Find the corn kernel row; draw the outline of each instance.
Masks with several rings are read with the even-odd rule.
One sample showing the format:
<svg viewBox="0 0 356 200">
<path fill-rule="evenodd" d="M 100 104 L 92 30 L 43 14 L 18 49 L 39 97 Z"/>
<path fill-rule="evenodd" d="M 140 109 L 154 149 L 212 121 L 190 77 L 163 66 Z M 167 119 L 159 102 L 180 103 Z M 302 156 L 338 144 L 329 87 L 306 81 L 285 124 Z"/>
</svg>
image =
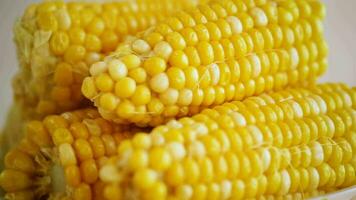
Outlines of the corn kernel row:
<svg viewBox="0 0 356 200">
<path fill-rule="evenodd" d="M 98 112 L 92 108 L 65 113 L 61 115 L 54 115 L 46 117 L 43 121 L 31 121 L 26 124 L 25 136 L 18 145 L 7 153 L 4 160 L 5 167 L 0 176 L 0 184 L 6 193 L 5 197 L 9 199 L 24 199 L 28 200 L 33 199 L 74 199 L 79 200 L 102 199 L 102 193 L 94 192 L 104 185 L 98 179 L 99 167 L 104 164 L 109 157 L 117 154 L 116 149 L 119 142 L 135 133 L 143 130 L 133 127 L 127 126 L 125 127 L 113 124 L 101 118 Z"/>
<path fill-rule="evenodd" d="M 117 44 L 125 39 L 126 35 L 135 34 L 158 22 L 182 9 L 188 9 L 194 6 L 198 2 L 183 0 L 176 1 L 168 0 L 136 0 L 102 3 L 85 3 L 70 2 L 66 3 L 59 1 L 43 2 L 29 6 L 19 22 L 15 25 L 15 40 L 21 67 L 14 80 L 14 88 L 16 100 L 21 103 L 31 119 L 37 116 L 43 117 L 49 114 L 54 114 L 77 108 L 84 102 L 80 90 L 82 79 L 88 75 L 88 66 L 116 48 Z"/>
<path fill-rule="evenodd" d="M 324 16 L 323 5 L 318 1 L 241 1 L 223 0 L 201 5 L 190 11 L 180 13 L 156 25 L 136 37 L 130 38 L 119 46 L 117 51 L 103 60 L 92 64 L 89 71 L 91 76 L 84 79 L 82 89 L 84 96 L 93 101 L 104 118 L 119 123 L 135 123 L 141 125 L 157 126 L 172 118 L 195 114 L 199 109 L 221 104 L 228 101 L 236 100 L 274 90 L 280 90 L 290 85 L 306 85 L 312 82 L 325 71 L 327 63 L 327 46 L 324 40 L 322 20 Z"/>
<path fill-rule="evenodd" d="M 102 181 L 106 183 L 104 194 L 107 199 L 128 199 L 132 197 L 140 199 L 241 199 L 286 196 L 295 193 L 313 193 L 313 191 L 330 191 L 350 186 L 356 183 L 355 165 L 356 129 L 356 90 L 341 84 L 325 84 L 306 88 L 287 89 L 282 91 L 248 98 L 243 101 L 235 101 L 218 106 L 211 109 L 206 109 L 190 118 L 186 117 L 178 120 L 173 120 L 164 125 L 156 127 L 148 134 L 138 133 L 131 139 L 123 140 L 118 147 L 118 155 L 100 169 L 99 176 Z"/>
</svg>

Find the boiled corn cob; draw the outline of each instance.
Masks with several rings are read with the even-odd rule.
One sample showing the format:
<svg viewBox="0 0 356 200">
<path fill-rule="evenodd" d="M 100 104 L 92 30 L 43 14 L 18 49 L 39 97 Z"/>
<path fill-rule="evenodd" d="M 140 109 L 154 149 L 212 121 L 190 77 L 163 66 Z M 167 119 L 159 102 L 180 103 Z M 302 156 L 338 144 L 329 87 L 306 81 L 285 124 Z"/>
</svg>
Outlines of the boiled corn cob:
<svg viewBox="0 0 356 200">
<path fill-rule="evenodd" d="M 95 199 L 100 200 L 102 194 L 98 192 L 102 186 L 102 182 L 98 181 L 98 170 L 108 157 L 117 154 L 116 149 L 119 142 L 134 133 L 141 130 L 137 128 L 128 126 L 124 127 L 110 123 L 101 118 L 98 112 L 94 109 L 86 109 L 78 111 L 70 112 L 59 115 L 54 115 L 46 117 L 43 121 L 32 121 L 27 123 L 25 131 L 26 135 L 17 146 L 6 154 L 4 161 L 5 165 L 5 169 L 0 176 L 0 184 L 6 193 L 5 198 L 13 200 L 48 199 L 53 199 L 58 200 L 62 199 L 85 200 Z"/>
<path fill-rule="evenodd" d="M 123 40 L 127 35 L 134 34 L 154 24 L 181 9 L 188 9 L 196 4 L 196 1 L 184 0 L 127 0 L 118 2 L 102 3 L 81 3 L 73 2 L 65 3 L 61 1 L 47 1 L 29 6 L 21 19 L 15 26 L 15 41 L 17 45 L 18 56 L 21 67 L 14 80 L 14 88 L 16 100 L 23 106 L 29 118 L 43 117 L 49 114 L 59 113 L 83 106 L 83 98 L 80 91 L 81 83 L 84 77 L 88 75 L 88 66 L 116 48 L 117 44 Z"/>
<path fill-rule="evenodd" d="M 236 101 L 224 104 L 211 109 L 206 109 L 191 118 L 186 117 L 178 120 L 173 120 L 164 125 L 156 127 L 148 134 L 137 134 L 131 139 L 127 139 L 121 142 L 118 148 L 118 156 L 103 166 L 100 171 L 99 177 L 106 185 L 103 193 L 108 200 L 131 199 L 250 199 L 259 198 L 263 199 L 285 197 L 295 193 L 315 195 L 315 191 L 331 191 L 356 184 L 355 166 L 356 136 L 356 88 L 352 89 L 342 84 L 325 84 L 306 88 L 288 89 L 282 91 L 249 98 L 243 101 Z"/>
<path fill-rule="evenodd" d="M 84 79 L 81 92 L 95 103 L 103 117 L 119 123 L 136 123 L 140 125 L 147 125 L 156 126 L 172 118 L 196 114 L 199 110 L 233 100 L 241 100 L 249 96 L 261 94 L 266 91 L 279 90 L 289 85 L 305 85 L 313 81 L 324 72 L 327 64 L 327 46 L 324 40 L 322 20 L 324 16 L 324 5 L 319 1 L 269 0 L 253 0 L 249 1 L 237 0 L 223 0 L 201 5 L 191 11 L 183 12 L 149 29 L 143 34 L 120 44 L 117 51 L 103 60 L 92 64 L 90 68 L 90 76 Z"/>
</svg>

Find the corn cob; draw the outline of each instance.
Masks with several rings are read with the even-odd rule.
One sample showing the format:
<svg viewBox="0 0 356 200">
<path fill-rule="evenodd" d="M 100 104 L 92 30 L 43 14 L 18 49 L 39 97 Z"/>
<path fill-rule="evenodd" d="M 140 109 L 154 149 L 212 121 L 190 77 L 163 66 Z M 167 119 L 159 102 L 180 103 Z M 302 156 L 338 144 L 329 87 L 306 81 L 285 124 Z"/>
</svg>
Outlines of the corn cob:
<svg viewBox="0 0 356 200">
<path fill-rule="evenodd" d="M 288 89 L 282 91 L 249 98 L 241 102 L 237 101 L 221 105 L 211 109 L 206 109 L 191 118 L 186 117 L 178 120 L 173 120 L 164 125 L 154 128 L 149 135 L 143 134 L 137 134 L 131 139 L 127 139 L 121 142 L 118 148 L 118 156 L 100 169 L 99 177 L 106 185 L 104 192 L 105 197 L 110 200 L 131 199 L 245 199 L 277 197 L 283 197 L 296 193 L 315 195 L 314 191 L 331 191 L 356 184 L 355 170 L 356 166 L 351 160 L 355 158 L 356 142 L 356 90 L 340 84 L 325 84 L 306 88 Z"/>
<path fill-rule="evenodd" d="M 82 89 L 84 96 L 94 101 L 103 117 L 119 123 L 136 123 L 142 125 L 156 126 L 172 118 L 193 115 L 203 108 L 209 107 L 233 100 L 241 100 L 248 96 L 257 95 L 267 91 L 279 90 L 289 85 L 305 85 L 313 81 L 326 70 L 327 58 L 327 48 L 323 35 L 323 27 L 321 21 L 324 17 L 323 6 L 320 1 L 266 0 L 245 1 L 241 0 L 223 0 L 201 5 L 189 12 L 183 12 L 149 29 L 143 34 L 119 45 L 118 50 L 103 60 L 92 64 L 90 68 L 90 76 L 84 79 Z"/>
<path fill-rule="evenodd" d="M 28 116 L 33 120 L 35 116 L 43 117 L 49 114 L 55 114 L 83 106 L 83 98 L 80 91 L 81 83 L 84 77 L 88 75 L 88 65 L 98 60 L 104 55 L 114 50 L 119 42 L 123 41 L 127 35 L 139 32 L 181 9 L 188 9 L 194 6 L 197 2 L 186 0 L 137 0 L 133 1 L 126 1 L 106 3 L 81 3 L 73 2 L 65 3 L 61 1 L 49 1 L 29 6 L 21 19 L 15 26 L 15 41 L 17 45 L 18 56 L 21 67 L 14 80 L 13 86 L 16 99 L 24 108 Z"/>
<path fill-rule="evenodd" d="M 98 168 L 105 162 L 108 157 L 116 154 L 116 149 L 119 142 L 134 133 L 140 131 L 140 129 L 128 126 L 124 127 L 110 123 L 101 118 L 98 112 L 94 109 L 86 109 L 78 111 L 70 112 L 59 115 L 54 115 L 46 117 L 43 121 L 31 121 L 26 124 L 26 135 L 17 146 L 7 153 L 4 160 L 5 165 L 5 169 L 0 176 L 0 184 L 6 193 L 5 198 L 13 200 L 64 199 L 82 200 L 101 199 L 101 194 L 97 190 L 101 189 L 102 184 L 98 179 Z"/>
</svg>

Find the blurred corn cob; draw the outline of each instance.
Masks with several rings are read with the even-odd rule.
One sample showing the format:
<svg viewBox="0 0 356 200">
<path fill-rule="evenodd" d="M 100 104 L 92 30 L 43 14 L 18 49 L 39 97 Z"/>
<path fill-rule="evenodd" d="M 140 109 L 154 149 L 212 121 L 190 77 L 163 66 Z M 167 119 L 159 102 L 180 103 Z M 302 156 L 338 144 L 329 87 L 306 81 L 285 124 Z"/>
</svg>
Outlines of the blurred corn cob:
<svg viewBox="0 0 356 200">
<path fill-rule="evenodd" d="M 65 3 L 61 1 L 47 1 L 29 6 L 22 17 L 16 24 L 14 30 L 19 62 L 21 67 L 13 82 L 16 100 L 24 109 L 24 114 L 31 119 L 61 112 L 85 106 L 80 90 L 81 82 L 88 74 L 88 65 L 98 60 L 104 55 L 114 50 L 119 42 L 123 41 L 127 35 L 135 34 L 182 9 L 189 9 L 198 2 L 186 0 L 127 0 L 118 2 L 102 3 L 85 3 L 73 2 Z"/>
<path fill-rule="evenodd" d="M 10 139 L 3 139 L 7 141 L 7 145 L 12 146 L 18 141 L 21 139 L 19 135 L 15 133 L 19 133 L 23 132 L 23 126 L 20 125 L 23 124 L 24 120 L 22 115 L 21 113 L 21 109 L 18 105 L 14 104 L 12 105 L 11 106 L 9 112 L 8 110 L 8 114 L 6 117 L 5 126 L 3 129 L 3 134 L 0 134 L 5 137 L 8 136 L 15 136 Z"/>
<path fill-rule="evenodd" d="M 104 191 L 105 197 L 110 200 L 132 199 L 248 199 L 286 196 L 296 193 L 307 194 L 314 191 L 332 191 L 356 184 L 356 113 L 356 88 L 350 88 L 341 84 L 324 84 L 307 88 L 289 89 L 279 92 L 248 98 L 241 102 L 237 101 L 221 105 L 211 109 L 206 109 L 193 117 L 170 121 L 165 125 L 159 126 L 153 129 L 150 134 L 137 134 L 133 138 L 122 141 L 118 148 L 118 156 L 114 158 L 100 170 L 100 178 L 107 184 Z"/>
<path fill-rule="evenodd" d="M 21 113 L 21 109 L 18 104 L 13 104 L 10 109 L 6 118 L 5 125 L 1 130 L 0 133 L 0 170 L 4 169 L 3 168 L 3 159 L 5 154 L 9 149 L 17 144 L 21 139 L 23 135 L 23 129 L 24 117 Z"/>
<path fill-rule="evenodd" d="M 201 109 L 233 100 L 241 100 L 249 96 L 261 94 L 266 91 L 279 90 L 289 86 L 301 86 L 312 82 L 325 71 L 327 63 L 327 46 L 324 39 L 322 20 L 325 14 L 324 6 L 320 1 L 266 0 L 245 1 L 241 0 L 221 0 L 198 6 L 190 11 L 180 13 L 149 29 L 143 34 L 119 46 L 117 52 L 94 64 L 90 68 L 90 76 L 83 81 L 82 91 L 85 96 L 93 101 L 104 118 L 112 120 L 118 123 L 134 123 L 155 126 L 161 124 L 169 119 L 195 114 Z"/>
<path fill-rule="evenodd" d="M 115 125 L 101 118 L 97 111 L 93 109 L 86 109 L 77 111 L 64 113 L 60 115 L 54 115 L 46 117 L 43 121 L 31 121 L 26 124 L 26 135 L 16 147 L 8 152 L 5 158 L 5 169 L 0 176 L 0 185 L 7 193 L 4 197 L 12 200 L 49 199 L 69 199 L 78 200 L 103 199 L 100 192 L 102 184 L 98 179 L 98 169 L 105 161 L 110 156 L 116 155 L 116 149 L 119 142 L 124 139 L 141 130 L 135 127 Z"/>
</svg>

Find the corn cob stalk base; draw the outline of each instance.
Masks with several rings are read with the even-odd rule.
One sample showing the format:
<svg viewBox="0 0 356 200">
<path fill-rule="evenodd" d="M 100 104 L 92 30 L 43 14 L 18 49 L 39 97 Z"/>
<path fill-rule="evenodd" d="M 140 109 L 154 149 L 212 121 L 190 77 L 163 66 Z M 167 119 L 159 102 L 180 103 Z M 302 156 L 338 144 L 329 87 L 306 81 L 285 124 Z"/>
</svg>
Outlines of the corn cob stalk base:
<svg viewBox="0 0 356 200">
<path fill-rule="evenodd" d="M 143 130 L 138 128 L 129 126 L 124 127 L 112 124 L 99 117 L 98 112 L 93 109 L 86 109 L 77 111 L 65 113 L 46 117 L 43 121 L 31 121 L 26 124 L 26 135 L 16 147 L 8 152 L 5 157 L 5 169 L 0 176 L 0 184 L 6 193 L 5 198 L 12 200 L 27 200 L 36 199 L 66 200 L 68 199 L 79 200 L 102 199 L 101 193 L 95 190 L 100 190 L 102 184 L 98 178 L 98 168 L 105 163 L 109 156 L 116 156 L 116 147 L 119 142 L 125 138 L 129 138 L 131 134 L 138 132 Z"/>
</svg>

